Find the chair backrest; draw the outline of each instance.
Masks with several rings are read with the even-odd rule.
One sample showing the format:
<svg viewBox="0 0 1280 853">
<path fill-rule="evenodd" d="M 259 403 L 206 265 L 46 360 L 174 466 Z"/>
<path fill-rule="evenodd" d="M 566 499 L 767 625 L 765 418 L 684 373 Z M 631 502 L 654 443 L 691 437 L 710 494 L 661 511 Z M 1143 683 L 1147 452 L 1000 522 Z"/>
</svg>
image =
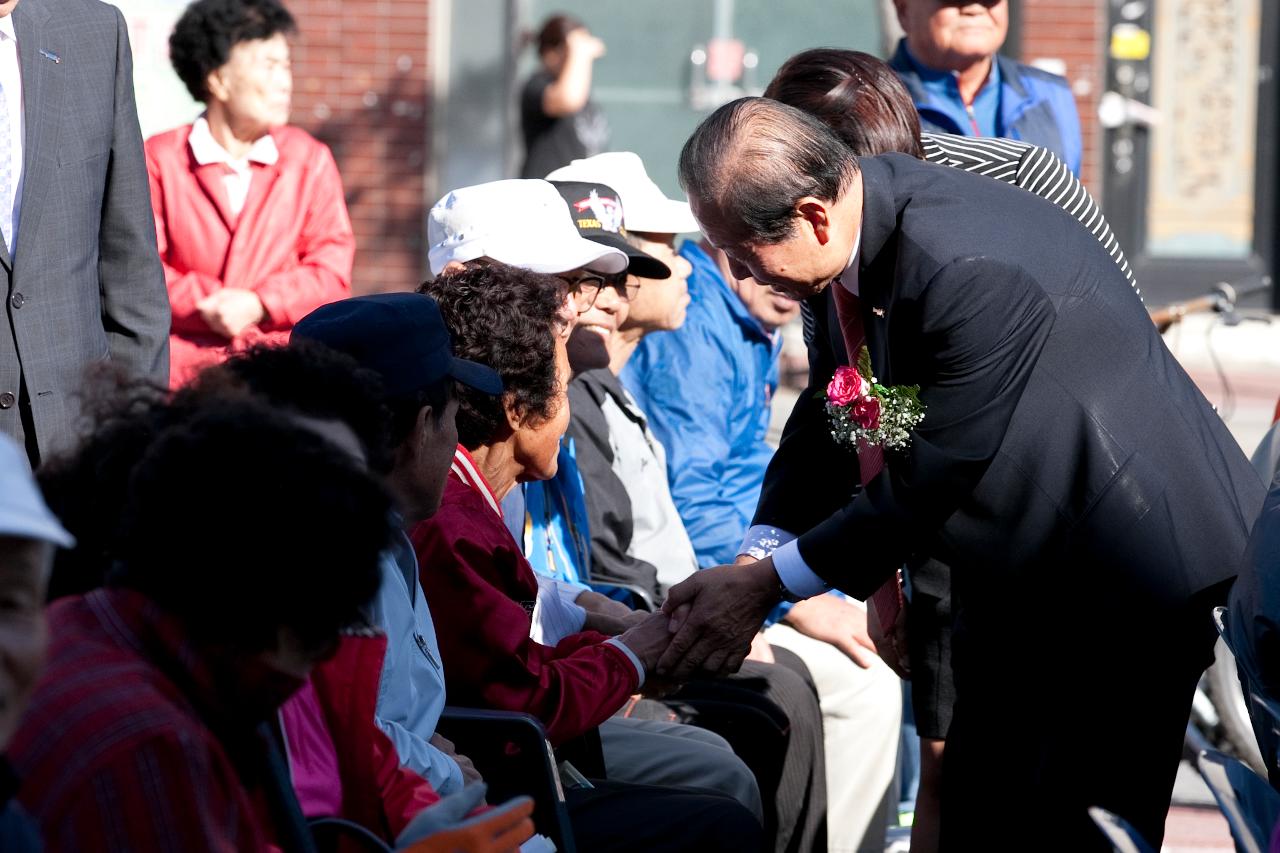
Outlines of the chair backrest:
<svg viewBox="0 0 1280 853">
<path fill-rule="evenodd" d="M 1115 853 L 1152 853 L 1150 846 L 1126 820 L 1101 807 L 1090 807 L 1088 813 L 1095 824 L 1111 843 Z"/>
<path fill-rule="evenodd" d="M 359 824 L 345 819 L 333 817 L 313 818 L 308 822 L 314 844 L 319 853 L 352 853 L 357 850 L 366 853 L 392 853 L 392 848 L 380 838 Z"/>
<path fill-rule="evenodd" d="M 1271 832 L 1280 818 L 1280 795 L 1265 781 L 1240 761 L 1215 750 L 1206 750 L 1200 754 L 1197 767 L 1227 820 L 1238 850 L 1242 853 L 1266 853 Z"/>
<path fill-rule="evenodd" d="M 499 803 L 523 794 L 532 797 L 535 804 L 533 819 L 538 832 L 550 838 L 562 853 L 577 853 L 558 770 L 558 763 L 543 726 L 535 717 L 523 713 L 449 706 L 445 708 L 437 727 L 439 733 L 454 743 L 459 753 L 470 758 L 488 786 L 490 801 Z"/>
</svg>

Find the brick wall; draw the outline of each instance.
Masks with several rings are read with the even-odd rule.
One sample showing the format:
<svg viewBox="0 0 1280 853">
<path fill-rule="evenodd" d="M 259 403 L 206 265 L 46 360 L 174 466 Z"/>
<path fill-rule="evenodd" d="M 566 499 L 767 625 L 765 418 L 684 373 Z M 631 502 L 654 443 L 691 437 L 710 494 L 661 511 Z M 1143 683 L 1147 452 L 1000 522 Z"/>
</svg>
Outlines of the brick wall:
<svg viewBox="0 0 1280 853">
<path fill-rule="evenodd" d="M 1105 83 L 1106 0 L 1010 0 L 1021 4 L 1022 24 L 1021 60 L 1029 63 L 1042 58 L 1058 59 L 1066 62 L 1066 75 L 1075 92 L 1082 125 L 1084 152 L 1082 178 L 1096 197 L 1101 197 L 1101 133 L 1097 120 L 1097 104 Z"/>
<path fill-rule="evenodd" d="M 429 155 L 429 103 L 428 24 L 429 0 L 287 0 L 301 30 L 293 51 L 295 84 L 292 121 L 317 136 L 333 149 L 341 173 L 357 241 L 354 288 L 357 293 L 412 289 L 425 275 L 424 176 Z"/>
</svg>

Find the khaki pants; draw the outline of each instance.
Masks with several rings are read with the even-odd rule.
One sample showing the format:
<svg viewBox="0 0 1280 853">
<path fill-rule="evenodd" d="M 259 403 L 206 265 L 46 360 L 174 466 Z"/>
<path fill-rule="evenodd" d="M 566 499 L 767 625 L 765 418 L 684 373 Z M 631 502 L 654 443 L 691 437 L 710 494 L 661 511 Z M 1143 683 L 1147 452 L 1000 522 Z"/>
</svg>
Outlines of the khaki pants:
<svg viewBox="0 0 1280 853">
<path fill-rule="evenodd" d="M 764 632 L 769 643 L 791 650 L 805 662 L 818 689 L 824 727 L 828 813 L 828 849 L 834 853 L 884 850 L 885 829 L 897 802 L 896 792 L 892 792 L 901 726 L 901 681 L 879 658 L 871 669 L 862 669 L 835 646 L 811 638 L 780 622 Z"/>
</svg>

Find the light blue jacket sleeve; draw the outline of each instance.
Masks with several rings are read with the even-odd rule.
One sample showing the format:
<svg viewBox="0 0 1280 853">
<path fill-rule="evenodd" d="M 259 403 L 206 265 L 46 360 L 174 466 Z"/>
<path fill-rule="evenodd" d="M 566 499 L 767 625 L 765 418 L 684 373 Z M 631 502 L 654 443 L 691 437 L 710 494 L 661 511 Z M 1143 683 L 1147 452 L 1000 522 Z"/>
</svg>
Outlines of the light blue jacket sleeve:
<svg viewBox="0 0 1280 853">
<path fill-rule="evenodd" d="M 692 542 L 701 568 L 734 562 L 742 534 L 750 522 L 724 493 L 725 464 L 733 451 L 729 420 L 733 409 L 720 403 L 709 405 L 707 401 L 732 399 L 734 368 L 714 329 L 693 320 L 678 332 L 655 334 L 645 341 L 647 363 L 644 378 L 650 427 L 667 450 L 668 473 L 673 499 Z"/>
<path fill-rule="evenodd" d="M 419 736 L 405 728 L 398 722 L 377 715 L 375 722 L 393 743 L 402 765 L 408 767 L 428 781 L 437 792 L 443 796 L 461 790 L 465 784 L 460 767 L 453 759 Z"/>
<path fill-rule="evenodd" d="M 433 623 L 418 579 L 412 546 L 402 537 L 393 547 L 384 552 L 381 562 L 382 579 L 378 593 L 369 609 L 370 622 L 387 635 L 387 647 L 380 678 L 375 709 L 375 722 L 393 743 L 401 763 L 429 781 L 438 793 L 446 795 L 462 789 L 464 782 L 461 770 L 456 761 L 430 743 L 446 699 L 445 680 Z M 403 566 L 397 562 L 397 555 L 405 562 Z"/>
</svg>

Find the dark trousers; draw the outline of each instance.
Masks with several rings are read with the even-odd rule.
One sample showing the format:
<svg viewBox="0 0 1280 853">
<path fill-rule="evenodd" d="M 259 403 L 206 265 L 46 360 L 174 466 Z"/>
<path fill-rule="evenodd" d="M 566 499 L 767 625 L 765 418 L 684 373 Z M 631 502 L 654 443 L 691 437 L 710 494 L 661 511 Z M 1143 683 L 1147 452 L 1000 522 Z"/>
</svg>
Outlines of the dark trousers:
<svg viewBox="0 0 1280 853">
<path fill-rule="evenodd" d="M 1130 598 L 1108 609 L 1105 591 L 1074 597 L 1026 588 L 1017 608 L 1007 599 L 1001 607 L 979 592 L 963 594 L 954 647 L 956 702 L 943 765 L 942 850 L 950 851 L 1018 849 L 1087 851 L 1112 849 L 1088 818 L 1087 808 L 1097 805 L 1122 816 L 1159 850 L 1196 682 L 1211 661 L 1215 635 L 1210 611 L 1225 599 L 1228 584 L 1220 584 L 1166 610 L 1145 609 Z"/>
<path fill-rule="evenodd" d="M 801 659 L 789 650 L 774 647 L 776 665 L 747 661 L 738 673 L 723 679 L 694 680 L 666 701 L 681 721 L 704 727 L 724 737 L 757 777 L 765 812 L 765 836 L 767 847 L 781 853 L 802 853 L 826 849 L 826 802 L 823 727 L 816 689 Z"/>
<path fill-rule="evenodd" d="M 593 780 L 594 789 L 567 789 L 566 802 L 577 848 L 582 853 L 649 853 L 653 851 L 672 851 L 740 853 L 761 850 L 761 828 L 752 813 L 734 799 L 718 793 L 692 789 L 659 787 Z"/>
</svg>

